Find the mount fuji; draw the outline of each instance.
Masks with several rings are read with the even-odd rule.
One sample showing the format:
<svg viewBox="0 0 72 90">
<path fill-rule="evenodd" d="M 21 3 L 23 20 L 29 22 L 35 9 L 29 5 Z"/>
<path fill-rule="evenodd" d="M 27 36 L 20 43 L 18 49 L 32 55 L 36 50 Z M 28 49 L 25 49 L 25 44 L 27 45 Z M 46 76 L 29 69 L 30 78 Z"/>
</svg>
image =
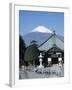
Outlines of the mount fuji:
<svg viewBox="0 0 72 90">
<path fill-rule="evenodd" d="M 50 37 L 53 33 L 52 31 L 44 26 L 39 26 L 37 27 L 27 34 L 25 35 L 24 36 L 23 38 L 27 47 L 28 46 L 32 43 L 29 43 L 33 40 L 37 41 L 37 44 L 40 45 L 41 44 Z M 59 35 L 57 36 L 63 40 L 63 37 Z"/>
<path fill-rule="evenodd" d="M 52 31 L 44 26 L 40 26 L 36 27 L 36 28 L 32 30 L 32 32 L 36 32 L 45 33 L 52 33 Z"/>
</svg>

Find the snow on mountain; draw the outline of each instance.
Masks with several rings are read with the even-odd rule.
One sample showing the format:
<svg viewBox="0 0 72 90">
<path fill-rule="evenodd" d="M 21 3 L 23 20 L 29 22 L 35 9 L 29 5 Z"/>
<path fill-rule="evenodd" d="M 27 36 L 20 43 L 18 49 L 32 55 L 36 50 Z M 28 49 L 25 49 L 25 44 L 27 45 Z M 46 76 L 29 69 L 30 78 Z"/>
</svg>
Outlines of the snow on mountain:
<svg viewBox="0 0 72 90">
<path fill-rule="evenodd" d="M 32 30 L 32 32 L 36 32 L 47 33 L 52 33 L 52 31 L 44 26 L 40 26 L 36 27 L 36 28 Z"/>
</svg>

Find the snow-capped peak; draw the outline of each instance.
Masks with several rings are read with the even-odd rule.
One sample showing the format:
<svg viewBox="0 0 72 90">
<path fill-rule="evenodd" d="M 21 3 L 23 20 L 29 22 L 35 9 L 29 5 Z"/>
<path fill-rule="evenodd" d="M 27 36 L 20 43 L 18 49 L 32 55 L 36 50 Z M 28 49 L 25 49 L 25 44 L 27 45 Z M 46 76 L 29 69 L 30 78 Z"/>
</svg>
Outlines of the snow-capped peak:
<svg viewBox="0 0 72 90">
<path fill-rule="evenodd" d="M 36 32 L 47 33 L 52 33 L 52 31 L 44 26 L 40 26 L 36 27 L 36 28 L 32 30 L 32 32 Z"/>
</svg>

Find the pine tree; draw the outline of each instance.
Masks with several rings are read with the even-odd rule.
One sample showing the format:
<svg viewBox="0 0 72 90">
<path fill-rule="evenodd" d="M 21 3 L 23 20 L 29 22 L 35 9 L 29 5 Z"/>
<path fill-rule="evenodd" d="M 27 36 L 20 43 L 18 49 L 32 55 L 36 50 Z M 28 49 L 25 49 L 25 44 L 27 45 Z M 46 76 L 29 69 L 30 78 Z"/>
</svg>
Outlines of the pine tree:
<svg viewBox="0 0 72 90">
<path fill-rule="evenodd" d="M 26 48 L 28 49 L 26 49 L 24 58 L 26 62 L 27 61 L 29 64 L 33 64 L 34 66 L 35 61 L 38 60 L 39 52 L 38 47 L 37 49 L 37 44 L 33 43 L 28 47 Z"/>
<path fill-rule="evenodd" d="M 26 48 L 23 38 L 20 34 L 19 36 L 19 63 L 20 67 L 22 65 L 24 65 L 24 60 L 25 62 L 24 57 L 24 56 Z"/>
</svg>

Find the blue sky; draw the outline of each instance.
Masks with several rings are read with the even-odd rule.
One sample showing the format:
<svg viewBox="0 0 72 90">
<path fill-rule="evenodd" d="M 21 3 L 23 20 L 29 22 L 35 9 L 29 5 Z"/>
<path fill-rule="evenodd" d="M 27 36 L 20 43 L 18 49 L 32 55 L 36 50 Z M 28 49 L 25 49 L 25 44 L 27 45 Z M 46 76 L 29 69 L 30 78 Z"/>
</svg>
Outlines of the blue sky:
<svg viewBox="0 0 72 90">
<path fill-rule="evenodd" d="M 28 33 L 34 29 L 35 28 L 39 26 L 44 26 L 48 28 L 53 31 L 53 30 L 57 31 L 55 32 L 61 35 L 65 34 L 64 33 L 64 13 L 62 12 L 49 12 L 35 11 L 28 11 L 20 10 L 19 13 L 19 25 L 20 33 L 23 35 Z"/>
</svg>

